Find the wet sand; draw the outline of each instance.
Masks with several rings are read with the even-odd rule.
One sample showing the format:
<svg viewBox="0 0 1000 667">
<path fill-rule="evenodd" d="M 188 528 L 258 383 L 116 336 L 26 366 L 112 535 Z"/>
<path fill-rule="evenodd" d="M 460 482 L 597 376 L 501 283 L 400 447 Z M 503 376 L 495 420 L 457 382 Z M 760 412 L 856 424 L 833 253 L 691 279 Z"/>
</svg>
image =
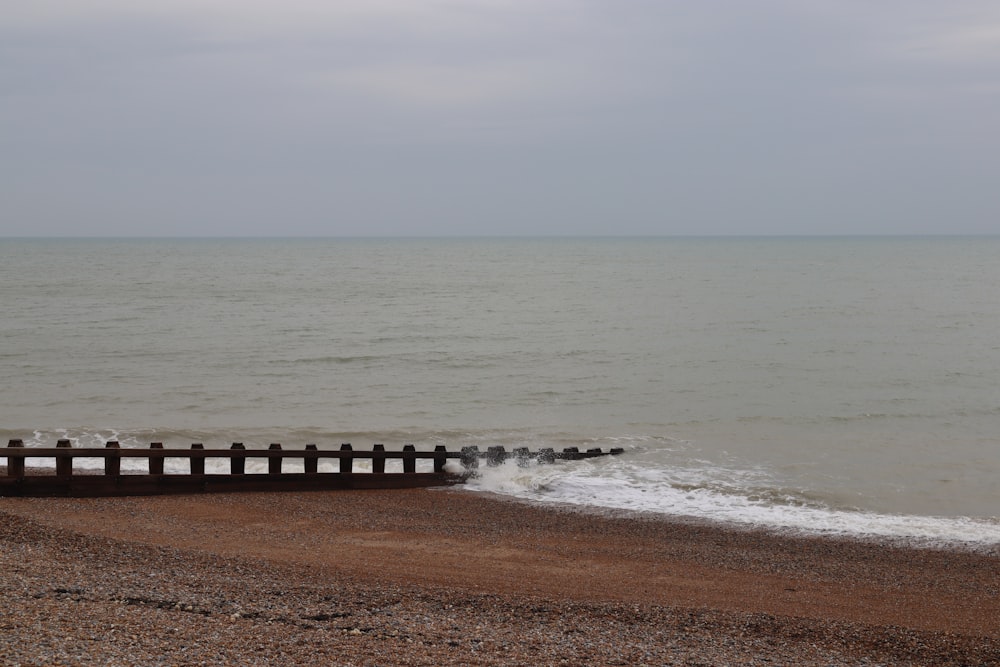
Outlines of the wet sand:
<svg viewBox="0 0 1000 667">
<path fill-rule="evenodd" d="M 0 664 L 178 664 L 531 665 L 564 664 L 824 664 L 1000 664 L 1000 553 L 908 548 L 850 540 L 798 537 L 637 516 L 610 517 L 536 506 L 454 490 L 403 490 L 83 499 L 0 499 L 0 562 L 4 605 L 0 615 Z"/>
</svg>

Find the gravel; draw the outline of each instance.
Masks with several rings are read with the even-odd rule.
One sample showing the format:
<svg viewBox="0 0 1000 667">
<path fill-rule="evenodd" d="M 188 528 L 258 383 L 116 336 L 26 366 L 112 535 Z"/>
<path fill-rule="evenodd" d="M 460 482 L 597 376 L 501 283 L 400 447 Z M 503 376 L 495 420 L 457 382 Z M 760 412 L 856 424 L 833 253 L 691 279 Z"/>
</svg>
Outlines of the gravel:
<svg viewBox="0 0 1000 667">
<path fill-rule="evenodd" d="M 842 540 L 804 538 L 632 517 L 605 517 L 548 509 L 454 491 L 417 490 L 88 499 L 0 499 L 0 664 L 5 665 L 819 665 L 1000 664 L 1000 579 L 997 554 L 910 548 Z"/>
</svg>

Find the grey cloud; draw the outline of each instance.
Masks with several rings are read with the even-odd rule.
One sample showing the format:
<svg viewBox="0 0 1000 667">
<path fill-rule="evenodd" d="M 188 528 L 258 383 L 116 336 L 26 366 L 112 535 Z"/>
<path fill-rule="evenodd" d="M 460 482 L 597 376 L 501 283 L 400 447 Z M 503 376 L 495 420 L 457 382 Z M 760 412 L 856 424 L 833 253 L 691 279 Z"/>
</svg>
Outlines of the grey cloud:
<svg viewBox="0 0 1000 667">
<path fill-rule="evenodd" d="M 932 2 L 852 3 L 529 2 L 521 0 L 450 3 L 238 3 L 220 0 L 136 11 L 131 3 L 103 2 L 88 13 L 75 4 L 45 3 L 47 13 L 9 14 L 0 22 L 0 196 L 6 203 L 0 234 L 316 234 L 917 233 L 992 232 L 997 209 L 992 184 L 1000 140 L 993 128 L 998 112 L 996 12 L 989 3 L 961 3 L 962 10 Z"/>
</svg>

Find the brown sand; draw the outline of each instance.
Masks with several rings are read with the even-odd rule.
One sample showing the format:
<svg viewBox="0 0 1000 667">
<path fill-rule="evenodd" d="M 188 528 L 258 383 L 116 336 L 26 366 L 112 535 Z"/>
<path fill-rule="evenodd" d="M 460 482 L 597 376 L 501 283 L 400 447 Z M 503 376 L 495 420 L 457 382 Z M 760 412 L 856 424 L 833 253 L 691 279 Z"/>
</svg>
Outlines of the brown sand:
<svg viewBox="0 0 1000 667">
<path fill-rule="evenodd" d="M 497 499 L 455 490 L 411 490 L 81 499 L 0 499 L 0 559 L 3 605 L 0 611 L 0 665 L 95 664 L 469 664 L 492 665 L 595 664 L 941 664 L 968 665 L 1000 664 L 1000 553 L 913 549 L 843 540 L 793 537 L 647 518 L 603 517 Z"/>
</svg>

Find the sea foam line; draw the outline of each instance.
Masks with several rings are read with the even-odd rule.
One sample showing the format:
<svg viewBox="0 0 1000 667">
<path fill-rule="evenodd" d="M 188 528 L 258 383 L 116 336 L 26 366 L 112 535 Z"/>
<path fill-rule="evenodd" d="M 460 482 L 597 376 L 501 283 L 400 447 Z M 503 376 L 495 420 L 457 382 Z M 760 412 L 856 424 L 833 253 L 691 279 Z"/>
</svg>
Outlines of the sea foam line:
<svg viewBox="0 0 1000 667">
<path fill-rule="evenodd" d="M 741 490 L 729 483 L 725 488 L 664 481 L 654 474 L 629 478 L 619 475 L 596 475 L 586 462 L 576 465 L 518 467 L 509 463 L 495 468 L 481 468 L 479 475 L 466 484 L 470 490 L 493 493 L 539 502 L 649 513 L 776 530 L 791 530 L 808 534 L 898 540 L 928 546 L 967 545 L 971 547 L 986 547 L 1000 545 L 1000 522 L 994 518 L 946 517 L 888 514 L 856 510 L 846 510 L 781 500 L 781 493 L 762 494 L 757 491 Z"/>
</svg>

